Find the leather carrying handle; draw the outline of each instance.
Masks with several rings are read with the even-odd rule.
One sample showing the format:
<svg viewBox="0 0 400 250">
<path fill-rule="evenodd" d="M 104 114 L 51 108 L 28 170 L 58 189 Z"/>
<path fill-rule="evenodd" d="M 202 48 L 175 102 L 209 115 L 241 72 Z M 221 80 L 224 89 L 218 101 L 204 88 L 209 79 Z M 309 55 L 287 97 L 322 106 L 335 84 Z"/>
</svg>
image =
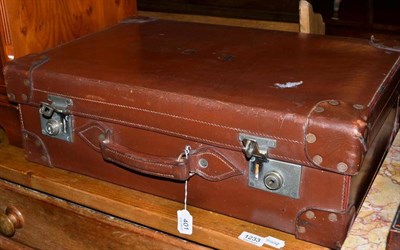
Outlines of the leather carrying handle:
<svg viewBox="0 0 400 250">
<path fill-rule="evenodd" d="M 138 172 L 142 173 L 176 180 L 186 180 L 190 177 L 188 160 L 183 157 L 176 158 L 164 157 L 158 157 L 130 150 L 111 141 L 109 130 L 105 135 L 104 139 L 100 141 L 100 149 L 104 160 L 112 162 Z"/>
</svg>

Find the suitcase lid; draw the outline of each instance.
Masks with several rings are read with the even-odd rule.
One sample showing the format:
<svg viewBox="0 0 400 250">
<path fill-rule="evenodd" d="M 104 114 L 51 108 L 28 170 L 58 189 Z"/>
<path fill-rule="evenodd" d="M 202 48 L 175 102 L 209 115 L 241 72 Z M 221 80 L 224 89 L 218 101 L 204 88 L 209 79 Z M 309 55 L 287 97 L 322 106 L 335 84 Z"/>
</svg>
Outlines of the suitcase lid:
<svg viewBox="0 0 400 250">
<path fill-rule="evenodd" d="M 35 105 L 46 102 L 48 94 L 71 98 L 74 103 L 68 110 L 75 115 L 104 119 L 108 121 L 155 131 L 216 146 L 241 151 L 243 146 L 238 135 L 243 134 L 275 140 L 277 145 L 268 149 L 268 157 L 350 175 L 358 173 L 366 151 L 380 128 L 390 108 L 389 101 L 398 96 L 399 74 L 398 54 L 376 49 L 364 40 L 251 29 L 137 18 L 127 20 L 109 29 L 79 39 L 54 49 L 15 60 L 6 67 L 6 79 L 9 98 L 13 101 Z"/>
</svg>

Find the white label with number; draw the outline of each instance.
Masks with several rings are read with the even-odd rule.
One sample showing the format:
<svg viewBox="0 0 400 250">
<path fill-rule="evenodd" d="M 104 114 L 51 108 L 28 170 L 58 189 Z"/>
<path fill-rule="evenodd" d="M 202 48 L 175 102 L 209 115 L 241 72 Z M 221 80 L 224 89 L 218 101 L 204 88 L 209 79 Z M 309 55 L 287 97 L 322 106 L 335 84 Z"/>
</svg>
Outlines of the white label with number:
<svg viewBox="0 0 400 250">
<path fill-rule="evenodd" d="M 264 237 L 261 237 L 257 235 L 250 233 L 246 232 L 242 232 L 242 233 L 238 238 L 244 241 L 257 246 L 261 247 L 264 243 Z"/>
<path fill-rule="evenodd" d="M 193 218 L 189 212 L 189 211 L 185 209 L 183 210 L 179 210 L 177 211 L 178 223 L 177 227 L 179 232 L 182 234 L 186 234 L 190 235 L 192 234 L 193 222 Z"/>
<path fill-rule="evenodd" d="M 285 246 L 285 241 L 275 238 L 271 236 L 267 236 L 269 237 L 266 237 L 264 243 L 268 245 L 279 249 Z"/>
</svg>

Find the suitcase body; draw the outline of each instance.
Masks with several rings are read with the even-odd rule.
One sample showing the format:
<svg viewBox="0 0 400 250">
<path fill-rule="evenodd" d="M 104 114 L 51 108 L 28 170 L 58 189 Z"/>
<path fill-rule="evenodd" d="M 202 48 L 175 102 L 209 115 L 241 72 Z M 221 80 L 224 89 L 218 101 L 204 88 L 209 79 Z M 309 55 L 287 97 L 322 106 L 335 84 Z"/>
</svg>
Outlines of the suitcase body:
<svg viewBox="0 0 400 250">
<path fill-rule="evenodd" d="M 20 147 L 22 146 L 22 142 L 21 129 L 19 115 L 18 107 L 16 105 L 12 105 L 9 101 L 7 96 L 6 89 L 2 72 L 0 74 L 0 129 L 4 129 L 5 135 L 0 137 L 0 144 L 7 139 L 9 144 Z M 0 69 L 2 70 L 2 64 Z"/>
<path fill-rule="evenodd" d="M 109 29 L 77 40 L 41 54 L 26 56 L 8 64 L 5 71 L 8 96 L 20 104 L 23 130 L 23 138 L 27 159 L 45 165 L 63 168 L 132 188 L 182 202 L 184 198 L 184 182 L 188 180 L 188 204 L 196 206 L 295 234 L 299 238 L 333 248 L 339 247 L 398 128 L 399 65 L 398 56 L 372 47 L 367 41 L 219 26 L 174 22 L 139 18 L 127 20 Z"/>
</svg>

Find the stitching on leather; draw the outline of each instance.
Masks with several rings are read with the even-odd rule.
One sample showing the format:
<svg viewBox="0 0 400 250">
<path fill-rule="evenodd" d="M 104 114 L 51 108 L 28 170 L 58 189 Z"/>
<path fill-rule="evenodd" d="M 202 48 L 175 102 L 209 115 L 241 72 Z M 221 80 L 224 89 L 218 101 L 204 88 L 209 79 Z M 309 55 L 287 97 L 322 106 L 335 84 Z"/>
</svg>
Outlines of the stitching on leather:
<svg viewBox="0 0 400 250">
<path fill-rule="evenodd" d="M 236 169 L 235 167 L 234 167 L 224 159 L 220 156 L 219 155 L 209 151 L 202 153 L 205 154 L 209 154 L 215 156 L 217 158 L 230 168 L 234 173 Z"/>
<path fill-rule="evenodd" d="M 307 165 L 310 163 L 305 161 L 304 161 L 288 157 L 278 155 L 274 154 L 268 153 L 269 155 L 279 159 L 284 159 L 286 160 L 295 162 L 305 164 L 303 165 Z"/>
<path fill-rule="evenodd" d="M 175 178 L 175 176 L 173 175 L 166 174 L 160 173 L 156 173 L 149 171 L 141 169 L 139 170 L 134 170 L 130 168 L 126 167 L 127 168 L 133 171 L 143 173 L 154 176 L 158 176 L 168 178 Z M 105 159 L 110 160 L 114 160 L 112 161 L 123 166 L 126 166 L 126 164 L 122 162 L 117 160 L 111 159 L 108 157 Z"/>
<path fill-rule="evenodd" d="M 172 168 L 175 166 L 175 165 L 169 164 L 158 163 L 144 160 L 138 158 L 130 155 L 129 156 L 121 153 L 115 150 L 110 148 L 107 148 L 105 149 L 111 152 L 112 152 L 118 156 L 122 157 L 126 159 L 129 159 L 134 160 L 140 162 L 144 162 L 142 163 L 149 164 L 163 167 Z M 180 165 L 176 165 L 177 166 L 179 166 Z"/>
<path fill-rule="evenodd" d="M 97 128 L 104 133 L 103 129 L 99 126 L 95 124 L 95 125 L 88 126 L 88 127 L 78 132 L 79 137 L 82 139 L 93 148 L 98 151 L 102 150 L 101 149 L 99 145 L 96 145 L 91 142 L 85 135 L 84 133 L 89 130 L 93 128 Z"/>
<path fill-rule="evenodd" d="M 211 126 L 218 127 L 231 130 L 238 132 L 248 133 L 253 134 L 259 136 L 267 137 L 298 144 L 305 144 L 302 142 L 298 141 L 280 137 L 270 135 L 242 129 L 233 127 L 226 126 L 208 122 L 190 118 L 162 112 L 145 109 L 134 107 L 124 105 L 108 103 L 100 101 L 84 98 L 72 96 L 65 96 L 67 97 L 79 100 L 106 105 L 111 106 L 118 107 L 145 112 L 170 117 L 194 122 Z M 54 94 L 54 93 L 37 89 L 33 89 L 36 91 L 48 94 Z"/>
<path fill-rule="evenodd" d="M 24 129 L 25 127 L 24 125 L 24 121 L 21 108 L 21 104 L 18 104 L 19 118 L 21 126 L 21 129 Z"/>
<path fill-rule="evenodd" d="M 82 139 L 93 148 L 97 151 L 100 151 L 101 149 L 101 148 L 95 145 L 88 139 L 83 134 L 79 133 L 78 134 L 80 137 Z"/>
<path fill-rule="evenodd" d="M 342 191 L 341 207 L 343 210 L 344 208 L 345 193 L 346 181 L 346 177 L 344 176 L 343 178 Z"/>
<path fill-rule="evenodd" d="M 27 73 L 28 73 L 28 77 L 30 81 L 28 97 L 28 99 L 27 103 L 29 103 L 33 100 L 34 96 L 34 89 L 35 91 L 33 77 L 33 72 L 38 68 L 49 61 L 49 59 L 47 56 L 43 56 L 43 54 L 39 59 L 39 61 L 33 61 Z"/>
<path fill-rule="evenodd" d="M 173 175 L 158 173 L 151 172 L 151 171 L 142 170 L 140 171 L 136 171 L 139 172 L 150 175 L 154 176 L 165 177 L 163 178 L 175 179 L 175 176 Z"/>
<path fill-rule="evenodd" d="M 214 180 L 219 180 L 227 178 L 234 175 L 235 173 L 240 174 L 242 174 L 242 172 L 238 170 L 238 169 L 234 167 L 224 159 L 220 156 L 212 152 L 207 151 L 209 152 L 200 153 L 198 154 L 208 155 L 206 154 L 212 155 L 217 158 L 225 164 L 231 171 L 223 173 L 219 175 L 215 176 L 211 176 L 208 174 L 202 171 L 201 172 L 205 174 L 211 179 Z"/>
<path fill-rule="evenodd" d="M 47 147 L 46 148 L 45 144 L 41 138 L 35 134 L 25 129 L 22 129 L 22 133 L 28 135 L 28 139 L 33 141 L 37 140 L 40 141 L 40 144 L 41 148 L 43 154 L 44 153 L 47 159 L 47 162 L 48 166 L 52 166 L 51 159 L 48 152 Z M 24 140 L 24 145 L 26 145 L 26 143 Z"/>
<path fill-rule="evenodd" d="M 74 112 L 77 114 L 90 118 L 95 118 L 99 119 L 100 118 L 106 121 L 111 121 L 118 122 L 125 125 L 135 126 L 139 128 L 145 128 L 149 130 L 157 131 L 166 133 L 167 134 L 177 135 L 183 137 L 200 141 L 203 141 L 216 144 L 217 145 L 228 147 L 234 149 L 240 149 L 241 151 L 241 147 L 232 145 L 230 144 L 226 144 L 202 138 L 187 135 L 162 129 L 149 126 L 140 124 L 128 122 L 117 119 L 111 118 L 107 118 L 94 115 L 78 112 Z"/>
</svg>

